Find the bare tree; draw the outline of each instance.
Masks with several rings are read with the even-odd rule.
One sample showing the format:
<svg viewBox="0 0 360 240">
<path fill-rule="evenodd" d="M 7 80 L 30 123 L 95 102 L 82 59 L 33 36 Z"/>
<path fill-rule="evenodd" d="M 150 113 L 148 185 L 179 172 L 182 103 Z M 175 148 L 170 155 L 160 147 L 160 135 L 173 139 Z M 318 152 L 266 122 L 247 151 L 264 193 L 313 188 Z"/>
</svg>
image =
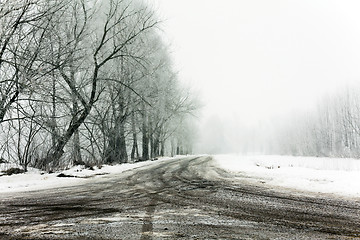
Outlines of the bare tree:
<svg viewBox="0 0 360 240">
<path fill-rule="evenodd" d="M 20 94 L 23 93 L 28 86 L 32 86 L 36 80 L 41 74 L 41 66 L 38 61 L 39 53 L 41 51 L 48 25 L 48 20 L 54 12 L 62 8 L 64 6 L 56 1 L 50 1 L 47 3 L 41 0 L 6 0 L 1 2 L 0 15 L 0 23 L 1 27 L 0 38 L 0 123 L 4 121 L 5 116 Z"/>
<path fill-rule="evenodd" d="M 65 46 L 69 45 L 72 46 L 66 54 L 55 65 L 71 93 L 81 105 L 76 115 L 72 116 L 67 128 L 63 134 L 57 139 L 56 144 L 51 150 L 46 160 L 47 163 L 53 162 L 57 162 L 63 154 L 64 147 L 88 116 L 92 108 L 99 98 L 103 90 L 99 85 L 103 74 L 102 69 L 116 59 L 122 57 L 130 57 L 124 51 L 127 45 L 149 29 L 153 28 L 158 23 L 154 20 L 152 12 L 145 8 L 132 8 L 131 4 L 124 1 L 114 1 L 110 0 L 105 7 L 106 13 L 100 11 L 90 20 L 88 17 L 90 11 L 88 6 L 82 1 L 74 3 L 71 19 L 73 23 L 67 23 L 67 28 L 72 27 L 69 32 L 73 33 L 66 42 L 58 45 Z M 76 74 L 71 74 L 71 68 L 79 69 L 85 60 L 86 68 L 79 74 L 82 81 L 77 81 Z M 93 40 L 95 40 L 91 49 L 79 58 L 77 53 Z M 97 29 L 91 29 L 91 24 L 95 24 Z M 81 84 L 87 91 L 81 91 Z M 104 7 L 103 5 L 97 6 L 95 5 L 91 7 Z M 81 10 L 81 17 L 78 15 Z M 91 58 L 86 58 L 86 56 L 91 56 Z M 81 18 L 81 23 L 78 22 Z"/>
<path fill-rule="evenodd" d="M 0 140 L 4 143 L 0 148 L 2 156 L 15 159 L 26 169 L 29 164 L 48 169 L 86 161 L 126 163 L 129 155 L 132 160 L 153 158 L 166 153 L 166 142 L 177 134 L 187 116 L 192 114 L 196 108 L 190 95 L 179 84 L 172 66 L 168 50 L 155 28 L 158 23 L 153 12 L 140 1 L 118 0 L 93 1 L 79 0 L 29 0 L 19 1 L 3 1 L 0 6 L 0 24 L 5 27 L 0 30 L 0 119 L 1 127 Z M 181 138 L 184 148 L 189 139 Z M 66 151 L 69 157 L 63 157 Z"/>
</svg>

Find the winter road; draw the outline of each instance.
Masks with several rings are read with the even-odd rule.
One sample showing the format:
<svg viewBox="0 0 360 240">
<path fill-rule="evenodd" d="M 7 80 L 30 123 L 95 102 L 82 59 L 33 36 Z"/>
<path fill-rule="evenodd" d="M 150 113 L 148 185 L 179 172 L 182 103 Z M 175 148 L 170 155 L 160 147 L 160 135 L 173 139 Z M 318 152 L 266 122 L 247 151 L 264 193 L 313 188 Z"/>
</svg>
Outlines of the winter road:
<svg viewBox="0 0 360 240">
<path fill-rule="evenodd" d="M 360 238 L 360 199 L 342 199 L 330 196 L 300 193 L 284 189 L 270 189 L 260 182 L 247 180 L 245 176 L 231 174 L 215 167 L 211 157 L 190 157 L 179 160 L 160 161 L 148 166 L 128 171 L 118 176 L 109 175 L 94 179 L 84 185 L 18 194 L 1 194 L 0 199 L 0 239 L 174 239 L 349 239 Z"/>
</svg>

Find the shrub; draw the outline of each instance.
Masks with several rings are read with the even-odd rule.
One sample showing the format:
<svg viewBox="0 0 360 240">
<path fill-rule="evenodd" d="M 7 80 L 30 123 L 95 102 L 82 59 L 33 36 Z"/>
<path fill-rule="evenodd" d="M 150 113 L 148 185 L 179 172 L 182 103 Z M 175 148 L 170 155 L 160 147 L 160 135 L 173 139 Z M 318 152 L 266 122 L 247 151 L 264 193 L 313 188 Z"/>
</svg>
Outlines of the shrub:
<svg viewBox="0 0 360 240">
<path fill-rule="evenodd" d="M 18 168 L 11 168 L 3 172 L 5 173 L 5 174 L 10 176 L 10 175 L 14 174 L 18 174 L 26 172 L 22 169 Z"/>
</svg>

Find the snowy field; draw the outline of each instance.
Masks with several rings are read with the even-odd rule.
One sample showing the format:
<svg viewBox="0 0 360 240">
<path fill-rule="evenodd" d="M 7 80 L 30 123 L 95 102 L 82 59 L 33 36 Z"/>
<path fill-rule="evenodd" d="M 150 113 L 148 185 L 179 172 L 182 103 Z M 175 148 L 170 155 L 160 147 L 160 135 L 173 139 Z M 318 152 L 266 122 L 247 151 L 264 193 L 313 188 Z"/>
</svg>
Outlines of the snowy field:
<svg viewBox="0 0 360 240">
<path fill-rule="evenodd" d="M 282 156 L 251 156 L 229 155 L 215 155 L 216 164 L 220 167 L 234 173 L 242 179 L 245 177 L 267 185 L 294 189 L 300 191 L 308 191 L 318 193 L 330 193 L 347 197 L 360 197 L 360 160 L 352 159 L 330 158 L 304 157 Z"/>
<path fill-rule="evenodd" d="M 156 161 L 148 161 L 135 163 L 131 163 L 111 166 L 109 165 L 103 165 L 100 169 L 95 166 L 93 170 L 85 169 L 84 166 L 76 166 L 64 171 L 60 171 L 52 174 L 44 173 L 37 169 L 30 168 L 28 172 L 20 174 L 16 174 L 9 176 L 0 176 L 0 193 L 9 192 L 15 192 L 36 190 L 69 186 L 85 183 L 85 182 L 95 178 L 110 174 L 118 174 L 128 170 L 152 164 L 156 162 L 169 160 L 175 158 L 161 158 Z M 0 170 L 5 170 L 9 168 L 9 164 L 0 164 Z M 72 176 L 74 177 L 56 177 L 61 173 Z M 15 165 L 11 165 L 11 167 L 18 167 Z"/>
</svg>

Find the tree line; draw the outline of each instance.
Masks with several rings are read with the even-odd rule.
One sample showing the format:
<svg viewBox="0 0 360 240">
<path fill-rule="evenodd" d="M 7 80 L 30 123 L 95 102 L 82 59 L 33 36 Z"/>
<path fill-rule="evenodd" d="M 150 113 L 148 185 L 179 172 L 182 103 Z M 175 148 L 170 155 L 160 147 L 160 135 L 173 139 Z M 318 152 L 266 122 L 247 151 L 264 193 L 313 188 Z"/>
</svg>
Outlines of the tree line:
<svg viewBox="0 0 360 240">
<path fill-rule="evenodd" d="M 162 41 L 159 29 L 159 22 L 154 11 L 144 2 L 132 0 L 3 0 L 0 5 L 0 159 L 19 163 L 25 170 L 30 166 L 49 170 L 78 163 L 124 163 L 130 160 L 145 160 L 168 154 L 186 154 L 192 151 L 191 130 L 191 120 L 198 107 L 198 103 L 189 90 L 181 86 L 172 65 L 168 47 Z"/>
<path fill-rule="evenodd" d="M 242 122 L 240 117 L 236 117 L 224 120 L 215 115 L 211 117 L 203 124 L 200 139 L 200 151 L 212 154 L 224 154 L 228 153 L 245 154 L 260 154 L 283 155 L 328 157 L 349 158 L 360 158 L 360 85 L 351 85 L 353 86 L 344 87 L 320 97 L 318 101 L 306 109 L 299 110 L 299 109 L 293 111 L 287 115 L 263 119 L 257 122 L 251 123 Z"/>
<path fill-rule="evenodd" d="M 322 98 L 315 109 L 307 113 L 299 114 L 291 119 L 291 123 L 287 126 L 283 127 L 278 126 L 278 133 L 272 141 L 277 143 L 271 151 L 283 154 L 332 157 L 347 157 L 360 158 L 360 127 L 359 123 L 360 117 L 359 93 L 360 89 L 356 87 L 348 87 L 340 90 L 335 94 L 330 94 Z"/>
</svg>

